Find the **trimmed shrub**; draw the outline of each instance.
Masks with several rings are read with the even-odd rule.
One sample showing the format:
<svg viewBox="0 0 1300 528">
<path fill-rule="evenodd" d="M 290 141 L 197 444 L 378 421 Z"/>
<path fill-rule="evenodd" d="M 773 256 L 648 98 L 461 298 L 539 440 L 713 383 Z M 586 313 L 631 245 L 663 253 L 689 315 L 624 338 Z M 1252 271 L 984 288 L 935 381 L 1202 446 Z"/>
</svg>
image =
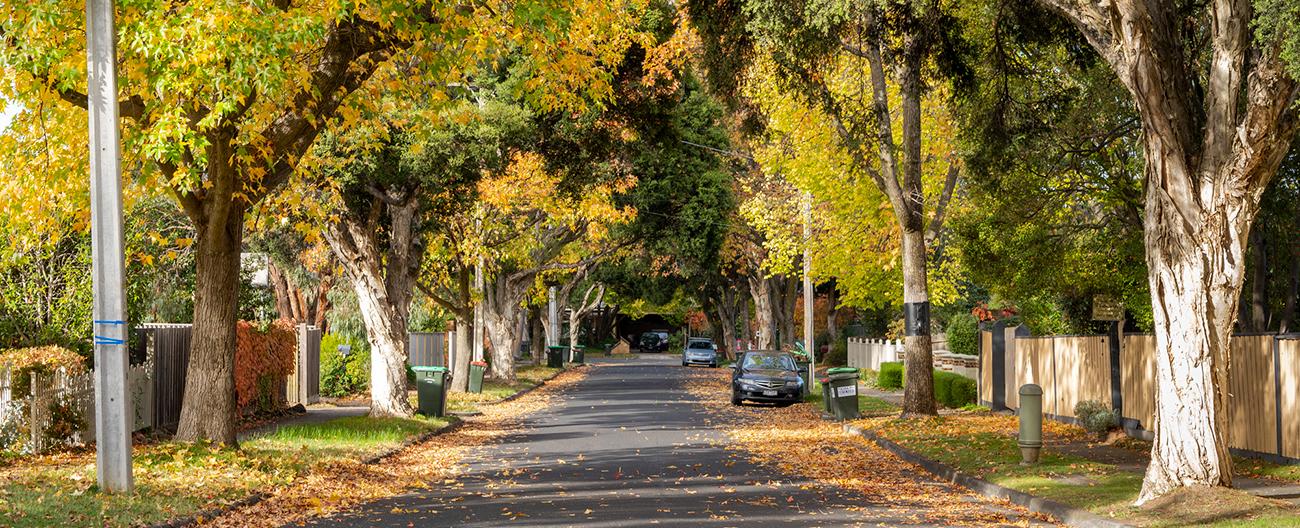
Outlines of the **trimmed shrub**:
<svg viewBox="0 0 1300 528">
<path fill-rule="evenodd" d="M 935 400 L 945 406 L 950 407 L 949 403 L 951 400 L 951 386 L 953 379 L 956 375 L 945 371 L 933 370 L 933 383 Z"/>
<path fill-rule="evenodd" d="M 960 408 L 977 403 L 977 385 L 975 380 L 967 377 L 958 375 L 951 383 L 950 392 L 950 401 L 944 404 L 951 408 Z"/>
<path fill-rule="evenodd" d="M 1085 400 L 1077 403 L 1075 409 L 1075 415 L 1081 427 L 1090 432 L 1097 434 L 1105 433 L 1118 425 L 1119 419 L 1114 410 L 1107 405 L 1097 401 Z"/>
<path fill-rule="evenodd" d="M 894 389 L 903 387 L 903 373 L 904 371 L 902 362 L 882 362 L 877 377 L 877 386 L 883 389 Z"/>
<path fill-rule="evenodd" d="M 958 314 L 951 318 L 946 329 L 947 343 L 949 352 L 953 353 L 973 356 L 978 355 L 978 322 L 975 317 L 969 314 Z"/>
<path fill-rule="evenodd" d="M 370 353 L 366 340 L 350 340 L 345 336 L 337 334 L 328 334 L 322 337 L 321 352 L 321 370 L 320 391 L 323 396 L 332 397 L 343 397 L 363 393 L 368 389 L 369 375 L 369 361 Z M 350 344 L 352 348 L 346 358 L 338 353 L 338 345 Z"/>
<path fill-rule="evenodd" d="M 6 350 L 0 353 L 0 365 L 8 365 L 11 371 L 11 393 L 16 400 L 30 394 L 31 380 L 32 374 L 48 375 L 63 367 L 70 373 L 81 372 L 85 367 L 85 358 L 70 349 L 57 346 L 41 346 Z"/>
<path fill-rule="evenodd" d="M 847 346 L 847 339 L 837 339 L 830 348 L 823 359 L 824 364 L 835 366 L 843 366 L 847 364 L 848 355 Z"/>
<path fill-rule="evenodd" d="M 237 344 L 235 362 L 235 385 L 238 405 L 241 410 L 270 410 L 284 406 L 284 379 L 293 371 L 297 347 L 297 333 L 292 323 L 281 319 L 262 329 L 251 323 L 242 321 L 237 324 Z M 257 408 L 250 409 L 255 403 Z"/>
</svg>

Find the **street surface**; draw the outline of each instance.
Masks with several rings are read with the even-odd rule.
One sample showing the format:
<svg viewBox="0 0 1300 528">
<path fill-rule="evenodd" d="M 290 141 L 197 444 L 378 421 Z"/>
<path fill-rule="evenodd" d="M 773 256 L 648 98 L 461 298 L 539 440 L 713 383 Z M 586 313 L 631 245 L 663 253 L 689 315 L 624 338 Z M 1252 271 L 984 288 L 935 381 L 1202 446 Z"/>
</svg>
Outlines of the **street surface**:
<svg viewBox="0 0 1300 528">
<path fill-rule="evenodd" d="M 369 503 L 353 511 L 313 521 L 308 525 L 327 527 L 394 526 L 685 526 L 875 526 L 952 524 L 927 520 L 926 501 L 898 504 L 779 472 L 776 468 L 756 463 L 743 450 L 725 449 L 727 436 L 685 387 L 693 373 L 679 366 L 679 355 L 646 355 L 635 359 L 599 361 L 586 378 L 553 400 L 550 407 L 526 419 L 527 427 L 479 449 L 466 462 L 468 469 L 455 479 L 431 483 L 431 488 Z M 971 508 L 1016 517 L 1018 513 L 959 492 L 912 467 L 890 464 L 885 467 L 908 467 L 907 475 L 890 475 L 886 478 L 915 481 Z"/>
</svg>

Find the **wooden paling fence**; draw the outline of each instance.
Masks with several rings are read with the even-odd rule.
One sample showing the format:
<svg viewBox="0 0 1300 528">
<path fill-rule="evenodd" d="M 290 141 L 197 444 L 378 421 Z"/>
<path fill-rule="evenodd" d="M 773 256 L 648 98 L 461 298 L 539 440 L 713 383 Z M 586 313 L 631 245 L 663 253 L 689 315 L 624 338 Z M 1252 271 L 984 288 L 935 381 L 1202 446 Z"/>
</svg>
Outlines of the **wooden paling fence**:
<svg viewBox="0 0 1300 528">
<path fill-rule="evenodd" d="M 14 394 L 10 369 L 0 364 L 0 450 L 19 448 L 24 452 L 37 453 L 62 444 L 90 443 L 95 437 L 94 371 L 70 373 L 61 369 L 51 374 L 32 374 L 29 394 Z M 191 325 L 148 324 L 137 327 L 131 355 L 140 361 L 128 368 L 128 398 L 133 417 L 132 432 L 148 428 L 171 431 L 178 423 L 183 399 L 191 336 Z M 292 388 L 290 403 L 312 403 L 319 399 L 321 331 L 313 326 L 300 325 L 298 340 L 299 347 L 294 372 L 286 383 L 286 389 Z"/>
<path fill-rule="evenodd" d="M 409 332 L 408 363 L 412 366 L 447 366 L 448 332 Z"/>
<path fill-rule="evenodd" d="M 1155 377 L 1156 344 L 1154 336 L 1138 334 L 1115 336 L 1062 336 L 1030 337 L 1020 328 L 999 328 L 981 331 L 979 393 L 981 402 L 997 409 L 1019 409 L 1018 387 L 1032 382 L 1043 387 L 1043 415 L 1062 421 L 1073 421 L 1075 404 L 1088 400 L 1106 403 L 1119 410 L 1128 433 L 1149 438 L 1154 423 L 1156 390 Z M 1300 335 L 1236 335 L 1231 340 L 1227 415 L 1231 448 L 1247 454 L 1291 461 L 1300 460 Z"/>
</svg>

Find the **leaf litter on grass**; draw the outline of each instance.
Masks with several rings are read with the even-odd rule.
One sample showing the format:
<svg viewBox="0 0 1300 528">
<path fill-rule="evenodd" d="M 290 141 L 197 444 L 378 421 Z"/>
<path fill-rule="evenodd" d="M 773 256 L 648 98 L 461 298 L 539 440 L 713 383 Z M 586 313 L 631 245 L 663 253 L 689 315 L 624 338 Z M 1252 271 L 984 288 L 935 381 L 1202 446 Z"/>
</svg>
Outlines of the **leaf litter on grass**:
<svg viewBox="0 0 1300 528">
<path fill-rule="evenodd" d="M 775 466 L 787 474 L 811 479 L 822 485 L 858 492 L 864 508 L 885 509 L 892 517 L 945 526 L 1027 525 L 1048 522 L 1047 518 L 1002 501 L 986 500 L 967 490 L 933 480 L 921 468 L 901 460 L 859 436 L 844 434 L 839 424 L 824 420 L 812 405 L 802 404 L 781 408 L 731 406 L 726 372 L 692 371 L 687 382 L 687 390 L 698 399 L 712 424 L 725 431 L 732 442 L 727 448 L 739 451 L 757 462 Z"/>
<path fill-rule="evenodd" d="M 364 464 L 358 461 L 337 461 L 309 473 L 290 483 L 267 491 L 268 497 L 257 504 L 236 509 L 202 525 L 216 527 L 269 527 L 304 521 L 310 518 L 339 512 L 366 502 L 414 490 L 433 486 L 460 487 L 457 477 L 464 469 L 464 460 L 473 450 L 499 441 L 507 435 L 517 433 L 524 417 L 546 408 L 554 395 L 583 379 L 586 374 L 584 369 L 575 369 L 563 373 L 521 398 L 481 408 L 483 415 L 467 419 L 460 428 L 408 447 L 376 464 Z"/>
</svg>

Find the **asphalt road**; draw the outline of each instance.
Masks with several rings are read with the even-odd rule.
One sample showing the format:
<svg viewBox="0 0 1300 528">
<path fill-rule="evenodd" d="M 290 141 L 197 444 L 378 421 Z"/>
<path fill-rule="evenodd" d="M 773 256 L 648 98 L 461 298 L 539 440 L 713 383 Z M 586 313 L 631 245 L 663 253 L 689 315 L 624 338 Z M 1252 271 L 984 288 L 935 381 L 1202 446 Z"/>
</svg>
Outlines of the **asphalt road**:
<svg viewBox="0 0 1300 528">
<path fill-rule="evenodd" d="M 781 474 L 777 469 L 755 463 L 736 450 L 724 450 L 725 435 L 708 425 L 701 410 L 684 388 L 685 377 L 677 356 L 644 356 L 635 360 L 605 361 L 584 380 L 553 400 L 554 406 L 527 419 L 528 427 L 478 451 L 456 483 L 369 503 L 356 510 L 310 522 L 311 526 L 342 527 L 379 526 L 724 526 L 869 526 L 916 525 L 918 514 L 874 504 L 869 497 Z"/>
</svg>

